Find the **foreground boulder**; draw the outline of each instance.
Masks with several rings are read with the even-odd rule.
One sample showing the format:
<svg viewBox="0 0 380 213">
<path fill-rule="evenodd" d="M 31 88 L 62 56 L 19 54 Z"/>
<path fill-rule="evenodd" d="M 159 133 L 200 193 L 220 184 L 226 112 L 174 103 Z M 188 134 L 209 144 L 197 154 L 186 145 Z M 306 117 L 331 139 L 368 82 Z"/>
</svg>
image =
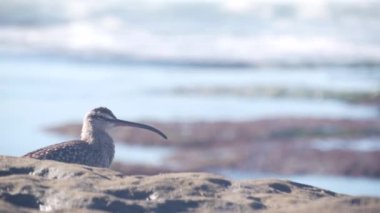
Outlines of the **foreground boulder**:
<svg viewBox="0 0 380 213">
<path fill-rule="evenodd" d="M 72 164 L 68 164 L 51 161 L 43 161 L 25 158 L 21 158 L 0 156 L 0 212 L 9 212 L 66 211 L 99 212 L 217 212 L 250 212 L 254 211 L 277 212 L 380 212 L 380 198 L 362 197 L 356 197 L 339 194 L 326 190 L 285 180 L 262 180 L 232 181 L 216 175 L 205 173 L 175 173 L 150 176 L 128 176 L 112 170 Z"/>
</svg>

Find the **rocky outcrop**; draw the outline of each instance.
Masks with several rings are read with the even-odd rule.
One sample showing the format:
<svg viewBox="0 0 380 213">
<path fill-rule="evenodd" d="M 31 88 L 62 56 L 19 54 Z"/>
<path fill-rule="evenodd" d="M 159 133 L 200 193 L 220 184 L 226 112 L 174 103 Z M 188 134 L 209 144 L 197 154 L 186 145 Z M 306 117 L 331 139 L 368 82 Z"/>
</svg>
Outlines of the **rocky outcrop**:
<svg viewBox="0 0 380 213">
<path fill-rule="evenodd" d="M 275 212 L 380 212 L 380 198 L 362 197 L 355 197 L 339 194 L 326 190 L 286 180 L 258 180 L 232 181 L 217 175 L 205 173 L 170 173 L 151 176 L 134 175 L 130 176 L 108 169 L 49 161 L 42 161 L 32 159 L 0 156 L 0 212 L 70 211 L 95 212 L 250 212 L 254 211 Z"/>
<path fill-rule="evenodd" d="M 172 147 L 176 148 L 165 161 L 169 163 L 155 167 L 140 167 L 118 163 L 112 167 L 120 171 L 138 171 L 147 174 L 152 174 L 157 171 L 164 172 L 171 170 L 178 172 L 187 171 L 199 171 L 206 172 L 218 170 L 237 170 L 283 174 L 305 174 L 349 176 L 365 176 L 380 179 L 380 149 L 370 147 L 379 147 L 380 139 L 380 119 L 360 120 L 345 120 L 298 118 L 283 118 L 254 121 L 217 122 L 157 122 L 141 121 L 154 126 L 168 134 L 169 139 L 164 142 L 153 134 L 143 134 L 136 128 L 117 129 L 111 133 L 116 142 L 151 146 Z M 48 129 L 53 132 L 68 135 L 74 139 L 79 137 L 81 124 L 70 124 Z M 362 151 L 358 147 L 368 147 Z M 323 149 L 327 144 L 330 149 Z"/>
</svg>

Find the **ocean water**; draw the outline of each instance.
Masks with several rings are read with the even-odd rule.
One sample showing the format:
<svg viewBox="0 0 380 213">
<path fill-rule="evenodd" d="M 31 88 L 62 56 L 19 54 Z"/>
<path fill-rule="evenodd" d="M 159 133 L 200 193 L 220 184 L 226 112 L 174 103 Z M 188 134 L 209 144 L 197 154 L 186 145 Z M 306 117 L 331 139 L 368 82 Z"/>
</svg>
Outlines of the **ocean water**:
<svg viewBox="0 0 380 213">
<path fill-rule="evenodd" d="M 57 0 L 53 2 L 48 0 L 2 0 L 0 8 L 0 51 L 7 53 L 41 54 L 54 55 L 80 60 L 107 61 L 125 63 L 143 63 L 180 65 L 219 66 L 307 65 L 318 66 L 378 66 L 380 57 L 380 33 L 379 20 L 380 2 L 376 0 L 320 0 L 315 2 L 294 0 L 153 0 L 134 1 L 130 0 L 114 0 L 105 2 L 98 0 L 83 1 L 69 0 Z"/>
<path fill-rule="evenodd" d="M 230 94 L 219 95 L 179 94 L 168 92 L 178 88 L 219 87 L 277 87 L 304 90 L 380 94 L 380 2 L 375 0 L 321 0 L 316 2 L 293 0 L 250 1 L 246 0 L 154 0 L 130 1 L 114 0 L 105 2 L 98 0 L 83 1 L 65 0 L 0 0 L 0 115 L 2 139 L 0 146 L 0 154 L 18 156 L 32 150 L 71 138 L 46 133 L 43 128 L 68 122 L 78 122 L 88 110 L 98 106 L 108 106 L 118 117 L 128 120 L 190 121 L 247 120 L 288 117 L 330 118 L 343 119 L 379 119 L 379 110 L 377 106 L 355 104 L 332 98 L 284 97 L 280 98 L 271 96 L 247 97 Z M 119 160 L 136 163 L 159 164 L 172 150 L 134 146 L 128 147 L 119 146 L 115 156 Z M 346 193 L 355 194 L 379 195 L 368 189 L 379 188 L 379 181 L 360 178 L 343 181 L 341 177 L 323 182 L 322 177 L 317 177 L 308 184 L 332 182 L 321 186 L 331 189 L 340 181 L 347 188 L 355 184 L 354 190 Z M 340 141 L 327 141 L 317 148 L 326 150 L 340 148 L 364 150 L 378 149 L 375 138 L 360 142 L 360 148 Z M 228 176 L 238 179 L 240 173 L 236 172 Z"/>
<path fill-rule="evenodd" d="M 377 107 L 351 104 L 333 99 L 316 99 L 261 97 L 248 98 L 231 95 L 212 96 L 194 95 L 180 95 L 154 92 L 182 86 L 223 85 L 227 86 L 265 84 L 280 84 L 292 86 L 296 85 L 301 86 L 305 81 L 298 76 L 306 78 L 314 78 L 314 86 L 343 90 L 355 88 L 371 90 L 376 87 L 379 80 L 373 79 L 370 74 L 366 79 L 362 74 L 358 75 L 349 71 L 344 75 L 345 70 L 336 70 L 343 73 L 338 75 L 325 70 L 299 70 L 282 77 L 281 69 L 260 70 L 241 68 L 225 69 L 221 71 L 211 69 L 189 68 L 177 68 L 157 67 L 149 65 L 143 66 L 114 66 L 106 64 L 92 63 L 81 63 L 41 58 L 4 57 L 0 60 L 1 102 L 1 116 L 4 141 L 11 141 L 16 147 L 10 146 L 6 143 L 1 143 L 1 150 L 6 153 L 19 155 L 38 146 L 51 144 L 51 136 L 39 138 L 38 143 L 24 143 L 35 135 L 41 135 L 43 128 L 67 122 L 79 122 L 86 112 L 97 106 L 106 106 L 113 110 L 118 117 L 130 120 L 193 121 L 201 120 L 205 121 L 224 120 L 253 120 L 269 118 L 296 117 L 365 119 L 378 118 Z M 348 78 L 352 79 L 335 84 L 332 82 Z M 318 79 L 318 75 L 323 76 Z"/>
</svg>

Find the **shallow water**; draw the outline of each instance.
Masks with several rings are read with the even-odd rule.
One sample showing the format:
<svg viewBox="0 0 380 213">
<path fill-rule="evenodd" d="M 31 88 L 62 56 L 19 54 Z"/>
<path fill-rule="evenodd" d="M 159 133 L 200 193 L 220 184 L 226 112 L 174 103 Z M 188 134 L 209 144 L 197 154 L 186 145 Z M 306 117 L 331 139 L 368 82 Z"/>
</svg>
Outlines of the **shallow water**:
<svg viewBox="0 0 380 213">
<path fill-rule="evenodd" d="M 311 147 L 322 151 L 341 150 L 348 150 L 364 152 L 369 152 L 380 151 L 380 138 L 374 137 L 370 137 L 368 138 L 351 140 L 347 139 L 348 140 L 338 139 L 334 139 L 316 140 L 312 142 Z"/>
<path fill-rule="evenodd" d="M 115 155 L 115 159 L 126 163 L 133 164 L 146 164 L 154 166 L 161 166 L 165 164 L 165 159 L 171 155 L 176 150 L 168 147 L 156 147 L 137 145 L 129 145 L 120 143 L 116 143 L 115 149 L 116 149 Z"/>
<path fill-rule="evenodd" d="M 330 190 L 339 193 L 360 196 L 358 195 L 375 196 L 380 197 L 380 180 L 371 178 L 361 177 L 348 177 L 340 176 L 318 175 L 283 175 L 263 173 L 258 173 L 241 171 L 229 170 L 224 170 L 220 171 L 214 171 L 224 176 L 238 180 L 251 179 L 269 179 L 267 178 L 284 179 L 289 180 Z"/>
<path fill-rule="evenodd" d="M 50 144 L 54 141 L 60 141 L 60 137 L 45 134 L 41 132 L 44 127 L 69 122 L 78 122 L 87 111 L 97 106 L 108 106 L 118 117 L 128 120 L 139 120 L 146 119 L 166 121 L 227 120 L 249 120 L 284 117 L 303 117 L 365 119 L 378 117 L 377 107 L 354 105 L 331 99 L 304 99 L 284 98 L 280 99 L 268 97 L 258 98 L 248 98 L 233 96 L 213 96 L 191 95 L 183 96 L 152 92 L 176 87 L 180 85 L 225 85 L 229 86 L 248 84 L 281 82 L 288 85 L 296 84 L 302 88 L 302 81 L 289 71 L 289 75 L 284 75 L 282 70 L 247 70 L 225 69 L 219 72 L 211 69 L 152 67 L 148 65 L 144 66 L 112 66 L 108 64 L 90 63 L 80 63 L 56 59 L 11 57 L 1 57 L 0 62 L 0 117 L 2 121 L 3 140 L 12 143 L 1 143 L 0 148 L 4 154 L 19 155 L 36 148 Z M 335 73 L 322 70 L 296 70 L 296 74 L 300 74 L 305 78 L 314 78 L 318 75 L 322 76 L 316 85 L 322 85 L 336 89 L 337 85 L 330 83 L 334 81 L 339 81 L 340 89 L 353 86 L 359 88 L 372 90 L 377 87 L 380 81 L 371 74 L 355 73 L 350 71 L 340 70 Z"/>
</svg>

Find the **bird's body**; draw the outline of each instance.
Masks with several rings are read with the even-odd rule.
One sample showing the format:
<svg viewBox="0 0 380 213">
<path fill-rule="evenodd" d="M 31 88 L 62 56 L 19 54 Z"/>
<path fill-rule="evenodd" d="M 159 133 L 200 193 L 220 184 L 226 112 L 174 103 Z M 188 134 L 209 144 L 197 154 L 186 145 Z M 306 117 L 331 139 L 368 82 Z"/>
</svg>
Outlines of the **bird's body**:
<svg viewBox="0 0 380 213">
<path fill-rule="evenodd" d="M 102 149 L 104 148 L 97 147 L 80 140 L 74 140 L 56 144 L 46 147 L 37 150 L 24 155 L 24 157 L 29 157 L 37 159 L 46 160 L 54 160 L 63 162 L 68 163 L 73 163 L 86 165 L 100 167 L 109 167 L 113 159 L 113 154 L 114 152 L 110 155 Z"/>
<path fill-rule="evenodd" d="M 109 127 L 116 126 L 132 126 L 147 129 L 155 132 L 166 138 L 164 134 L 155 128 L 142 124 L 119 120 L 115 117 L 111 111 L 103 107 L 99 107 L 89 112 L 84 118 L 81 136 L 81 140 L 76 140 L 59 143 L 36 150 L 25 155 L 22 157 L 27 157 L 45 160 L 54 160 L 69 163 L 83 164 L 84 165 L 99 167 L 109 167 L 113 161 L 115 150 L 114 142 L 111 137 L 106 131 Z"/>
</svg>

